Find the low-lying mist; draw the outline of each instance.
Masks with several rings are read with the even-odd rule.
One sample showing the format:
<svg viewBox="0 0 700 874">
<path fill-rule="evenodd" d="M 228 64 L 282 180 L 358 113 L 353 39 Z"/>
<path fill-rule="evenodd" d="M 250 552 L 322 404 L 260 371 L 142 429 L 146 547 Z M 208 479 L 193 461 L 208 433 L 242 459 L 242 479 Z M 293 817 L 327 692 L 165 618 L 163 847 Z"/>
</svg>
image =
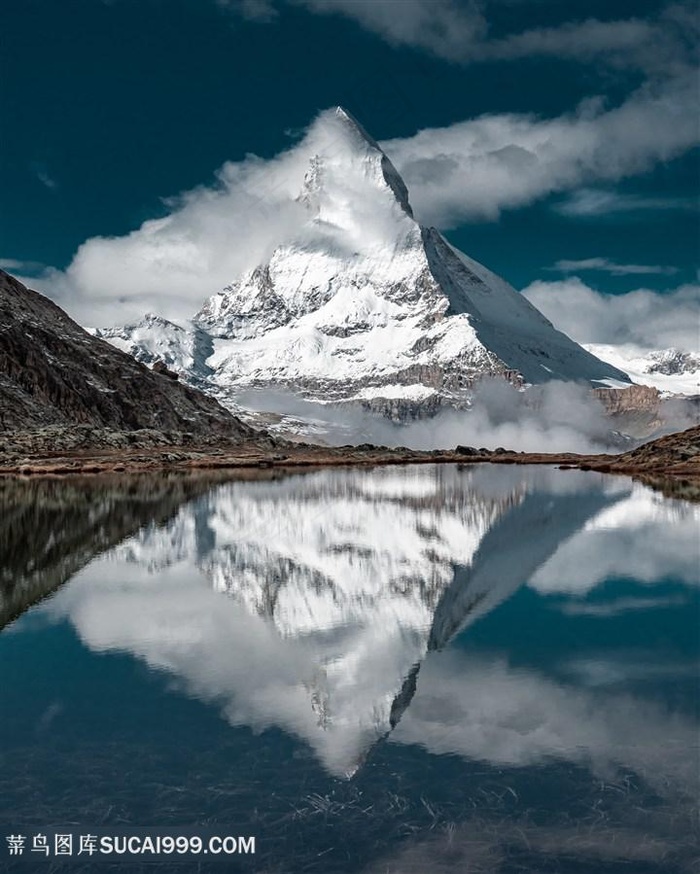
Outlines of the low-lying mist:
<svg viewBox="0 0 700 874">
<path fill-rule="evenodd" d="M 423 449 L 451 448 L 459 444 L 492 449 L 500 448 L 529 452 L 615 452 L 635 446 L 656 433 L 630 436 L 620 432 L 618 423 L 607 414 L 602 404 L 587 387 L 560 382 L 554 382 L 521 390 L 500 379 L 484 379 L 475 390 L 468 410 L 446 409 L 432 417 L 397 423 L 380 414 L 362 409 L 359 403 L 325 404 L 309 401 L 284 391 L 251 391 L 238 396 L 236 401 L 246 408 L 292 417 L 297 420 L 298 431 L 309 440 L 320 441 L 333 445 L 368 443 Z M 667 402 L 663 409 L 663 423 L 651 430 L 667 432 L 683 429 L 697 423 L 686 404 Z M 653 427 L 654 415 L 648 415 Z"/>
</svg>

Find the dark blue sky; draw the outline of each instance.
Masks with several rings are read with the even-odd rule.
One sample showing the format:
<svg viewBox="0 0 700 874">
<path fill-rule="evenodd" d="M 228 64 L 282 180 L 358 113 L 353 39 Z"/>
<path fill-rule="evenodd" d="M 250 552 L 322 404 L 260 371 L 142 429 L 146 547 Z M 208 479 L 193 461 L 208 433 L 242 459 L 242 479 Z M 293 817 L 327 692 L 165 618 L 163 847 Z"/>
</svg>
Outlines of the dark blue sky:
<svg viewBox="0 0 700 874">
<path fill-rule="evenodd" d="M 661 87 L 686 71 L 674 68 L 680 49 L 692 49 L 686 20 L 670 22 L 663 3 L 586 0 L 500 0 L 482 5 L 480 19 L 456 0 L 356 0 L 248 0 L 244 3 L 209 0 L 26 0 L 1 6 L 0 115 L 4 121 L 0 151 L 0 259 L 66 268 L 82 241 L 98 235 L 123 235 L 167 211 L 162 199 L 213 181 L 217 167 L 252 152 L 266 159 L 291 146 L 318 111 L 338 103 L 349 108 L 378 140 L 409 138 L 424 128 L 445 128 L 483 114 L 526 113 L 552 119 L 571 114 L 583 99 L 602 94 L 609 109 L 624 103 L 639 87 Z M 615 293 L 642 286 L 661 288 L 695 279 L 698 263 L 698 224 L 693 202 L 698 190 L 699 157 L 686 138 L 647 160 L 611 155 L 626 168 L 605 178 L 591 176 L 560 185 L 554 193 L 535 192 L 520 206 L 503 208 L 496 219 L 474 214 L 446 231 L 453 242 L 521 288 L 532 280 L 562 277 L 546 269 L 559 260 L 606 259 L 621 265 L 662 266 L 668 271 L 648 274 L 587 270 L 584 277 L 591 286 Z M 602 23 L 567 38 L 567 31 L 592 18 Z M 650 63 L 648 46 L 668 46 Z M 589 200 L 602 197 L 601 206 L 585 207 Z M 17 264 L 16 272 L 31 273 L 30 266 Z M 511 38 L 526 33 L 520 48 Z"/>
</svg>

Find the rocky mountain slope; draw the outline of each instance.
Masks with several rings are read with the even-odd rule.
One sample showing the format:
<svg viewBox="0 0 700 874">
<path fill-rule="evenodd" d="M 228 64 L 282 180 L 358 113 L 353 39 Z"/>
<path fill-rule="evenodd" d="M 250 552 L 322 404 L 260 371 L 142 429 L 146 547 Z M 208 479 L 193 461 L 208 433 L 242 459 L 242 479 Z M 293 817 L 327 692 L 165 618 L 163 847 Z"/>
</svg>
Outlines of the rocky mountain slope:
<svg viewBox="0 0 700 874">
<path fill-rule="evenodd" d="M 92 337 L 55 304 L 41 294 L 30 290 L 5 272 L 0 271 L 0 427 L 5 441 L 9 432 L 33 430 L 47 427 L 72 429 L 83 426 L 120 432 L 132 432 L 147 429 L 153 433 L 178 432 L 198 441 L 211 438 L 235 441 L 251 437 L 252 431 L 211 398 L 179 382 L 175 374 L 153 371 L 103 340 Z"/>
<path fill-rule="evenodd" d="M 440 405 L 466 406 L 474 383 L 484 376 L 499 376 L 519 384 L 564 380 L 599 385 L 627 385 L 630 381 L 623 371 L 596 358 L 557 329 L 521 295 L 489 270 L 451 246 L 436 229 L 423 227 L 414 220 L 404 182 L 375 141 L 341 108 L 325 113 L 310 135 L 315 149 L 298 181 L 299 223 L 265 261 L 237 278 L 206 302 L 186 329 L 151 316 L 136 325 L 100 330 L 98 334 L 144 361 L 158 356 L 184 376 L 229 404 L 241 389 L 283 389 L 320 402 L 358 401 L 371 408 L 415 415 L 435 412 Z"/>
<path fill-rule="evenodd" d="M 614 458 L 615 465 L 613 469 L 617 470 L 625 466 L 642 472 L 646 470 L 652 471 L 661 469 L 671 473 L 676 469 L 684 472 L 689 476 L 700 477 L 700 426 L 694 426 L 683 431 L 669 434 L 635 448 Z"/>
</svg>

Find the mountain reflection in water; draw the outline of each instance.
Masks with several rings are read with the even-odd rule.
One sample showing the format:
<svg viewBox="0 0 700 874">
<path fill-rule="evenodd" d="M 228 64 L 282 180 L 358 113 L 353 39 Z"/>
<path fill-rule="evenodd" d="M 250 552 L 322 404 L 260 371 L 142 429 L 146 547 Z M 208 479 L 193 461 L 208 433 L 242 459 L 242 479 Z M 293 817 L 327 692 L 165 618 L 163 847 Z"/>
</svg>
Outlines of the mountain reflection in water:
<svg viewBox="0 0 700 874">
<path fill-rule="evenodd" d="M 695 669 L 627 651 L 554 655 L 546 669 L 512 662 L 497 640 L 476 650 L 453 642 L 470 640 L 481 622 L 525 587 L 562 617 L 613 616 L 686 602 L 697 578 L 697 506 L 665 499 L 624 479 L 538 468 L 434 467 L 333 470 L 240 482 L 181 478 L 111 482 L 1 484 L 0 541 L 5 554 L 0 611 L 6 621 L 71 579 L 37 610 L 47 622 L 68 621 L 91 652 L 126 652 L 168 676 L 185 695 L 213 704 L 231 725 L 261 730 L 277 728 L 305 743 L 331 778 L 356 776 L 381 742 L 508 768 L 522 768 L 557 760 L 592 769 L 605 781 L 618 769 L 640 774 L 654 791 L 691 797 L 697 789 L 696 726 L 692 714 L 619 687 L 668 673 L 688 677 Z M 624 576 L 649 589 L 602 600 L 591 597 L 606 581 Z M 418 870 L 423 851 L 414 847 L 404 870 Z M 652 584 L 671 577 L 679 588 L 658 593 Z M 509 620 L 527 629 L 529 614 Z"/>
</svg>

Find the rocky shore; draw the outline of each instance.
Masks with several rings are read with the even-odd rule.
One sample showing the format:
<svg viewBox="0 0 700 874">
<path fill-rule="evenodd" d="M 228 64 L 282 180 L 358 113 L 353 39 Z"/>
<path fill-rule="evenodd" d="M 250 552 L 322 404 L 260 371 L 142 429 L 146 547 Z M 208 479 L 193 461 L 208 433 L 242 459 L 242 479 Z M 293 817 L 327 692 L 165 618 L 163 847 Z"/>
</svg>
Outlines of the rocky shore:
<svg viewBox="0 0 700 874">
<path fill-rule="evenodd" d="M 210 441 L 194 440 L 191 435 L 178 432 L 131 431 L 125 432 L 88 429 L 43 429 L 33 432 L 4 432 L 0 446 L 0 476 L 57 476 L 167 472 L 240 471 L 255 469 L 289 469 L 328 466 L 442 463 L 541 464 L 632 476 L 688 496 L 700 494 L 700 426 L 653 440 L 631 451 L 618 454 L 582 455 L 571 453 L 524 453 L 500 448 L 493 450 L 468 446 L 458 446 L 452 449 L 421 451 L 404 447 L 392 448 L 368 444 L 333 447 L 291 442 L 267 437 L 241 442 L 224 442 L 213 437 Z"/>
</svg>

